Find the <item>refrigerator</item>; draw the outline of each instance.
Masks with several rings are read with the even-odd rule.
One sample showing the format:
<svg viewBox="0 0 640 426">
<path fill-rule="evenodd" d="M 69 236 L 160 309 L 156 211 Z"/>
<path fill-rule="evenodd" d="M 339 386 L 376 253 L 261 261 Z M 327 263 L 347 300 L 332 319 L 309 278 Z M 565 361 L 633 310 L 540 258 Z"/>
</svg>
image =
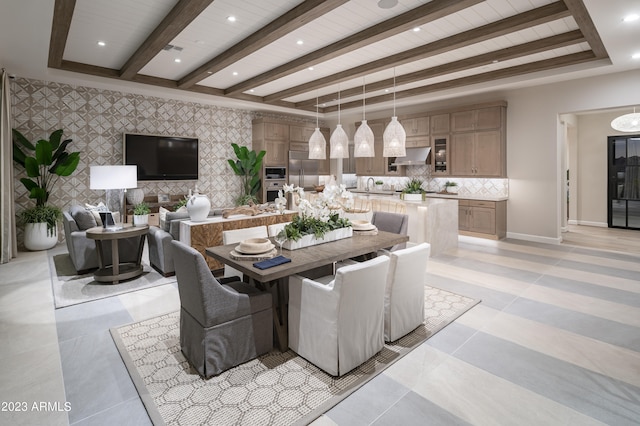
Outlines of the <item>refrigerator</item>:
<svg viewBox="0 0 640 426">
<path fill-rule="evenodd" d="M 318 168 L 318 164 L 317 160 L 312 160 L 308 159 L 309 153 L 305 151 L 289 151 L 288 178 L 289 184 L 293 184 L 301 187 L 307 190 L 313 190 L 319 183 Z"/>
</svg>

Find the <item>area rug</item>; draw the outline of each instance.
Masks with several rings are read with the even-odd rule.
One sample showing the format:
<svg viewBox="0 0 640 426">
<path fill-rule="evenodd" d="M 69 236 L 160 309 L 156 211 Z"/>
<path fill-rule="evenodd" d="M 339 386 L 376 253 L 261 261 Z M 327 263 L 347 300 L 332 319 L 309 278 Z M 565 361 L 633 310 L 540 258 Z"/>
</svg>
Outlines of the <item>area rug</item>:
<svg viewBox="0 0 640 426">
<path fill-rule="evenodd" d="M 276 350 L 207 380 L 202 379 L 188 363 L 181 352 L 179 342 L 179 311 L 110 330 L 112 336 L 154 425 L 301 425 L 308 424 L 478 303 L 479 301 L 442 290 L 425 286 L 425 323 L 405 337 L 386 345 L 375 357 L 342 377 L 330 376 L 290 350 L 283 353 Z"/>
<path fill-rule="evenodd" d="M 93 273 L 77 274 L 68 253 L 50 255 L 50 265 L 53 295 L 56 309 L 104 298 L 110 297 L 129 292 L 176 282 L 176 277 L 164 277 L 143 261 L 143 273 L 139 277 L 116 284 L 100 283 L 94 280 Z"/>
</svg>

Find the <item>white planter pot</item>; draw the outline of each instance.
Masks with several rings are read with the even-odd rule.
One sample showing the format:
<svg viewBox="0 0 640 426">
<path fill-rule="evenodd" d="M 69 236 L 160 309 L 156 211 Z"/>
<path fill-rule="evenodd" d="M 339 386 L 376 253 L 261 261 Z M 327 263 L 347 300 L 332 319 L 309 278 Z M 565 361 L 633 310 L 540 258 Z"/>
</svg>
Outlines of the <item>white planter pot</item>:
<svg viewBox="0 0 640 426">
<path fill-rule="evenodd" d="M 342 228 L 327 232 L 322 239 L 318 239 L 313 235 L 304 235 L 297 241 L 287 240 L 282 247 L 289 250 L 294 250 L 306 247 L 325 243 L 338 240 L 340 239 L 352 237 L 353 233 L 353 229 L 349 227 L 347 228 Z"/>
<path fill-rule="evenodd" d="M 200 194 L 196 194 L 189 199 L 187 203 L 187 208 L 191 221 L 197 222 L 204 221 L 208 217 L 210 210 L 211 204 L 207 196 Z"/>
<path fill-rule="evenodd" d="M 134 215 L 133 218 L 133 225 L 136 226 L 141 226 L 148 225 L 149 215 L 147 214 L 145 215 Z"/>
<path fill-rule="evenodd" d="M 424 194 L 417 194 L 407 193 L 403 193 L 402 195 L 402 199 L 406 201 L 422 201 L 425 199 Z"/>
<path fill-rule="evenodd" d="M 57 235 L 57 227 L 53 229 L 53 232 L 49 235 L 47 231 L 47 223 L 29 223 L 25 225 L 24 240 L 25 248 L 32 251 L 46 250 L 52 248 L 56 245 L 58 240 Z"/>
</svg>

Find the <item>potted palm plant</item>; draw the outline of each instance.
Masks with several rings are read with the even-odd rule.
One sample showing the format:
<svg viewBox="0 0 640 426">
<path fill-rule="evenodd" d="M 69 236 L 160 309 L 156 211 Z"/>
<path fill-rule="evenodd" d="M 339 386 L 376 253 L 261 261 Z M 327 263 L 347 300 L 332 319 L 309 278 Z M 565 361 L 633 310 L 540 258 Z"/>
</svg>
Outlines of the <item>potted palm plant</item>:
<svg viewBox="0 0 640 426">
<path fill-rule="evenodd" d="M 260 174 L 262 166 L 262 160 L 267 151 L 262 150 L 257 154 L 254 150 L 250 150 L 246 147 L 231 143 L 237 158 L 236 160 L 228 159 L 228 162 L 235 174 L 242 177 L 242 186 L 243 192 L 236 201 L 237 205 L 243 205 L 251 203 L 258 204 L 258 199 L 257 194 L 259 193 L 261 186 Z"/>
<path fill-rule="evenodd" d="M 29 198 L 34 199 L 36 203 L 35 207 L 24 210 L 19 214 L 19 221 L 25 225 L 24 245 L 28 250 L 43 250 L 53 247 L 57 242 L 57 224 L 61 221 L 62 213 L 59 208 L 48 204 L 50 193 L 59 178 L 71 175 L 76 169 L 79 163 L 79 152 L 67 152 L 67 148 L 73 139 L 62 140 L 63 130 L 59 129 L 52 132 L 48 140 L 42 139 L 33 144 L 24 135 L 17 130 L 13 128 L 13 157 L 15 162 L 24 168 L 27 177 L 19 179 L 29 193 Z"/>
<path fill-rule="evenodd" d="M 133 213 L 133 222 L 134 226 L 141 226 L 148 225 L 150 210 L 149 206 L 146 203 L 142 202 L 134 206 Z"/>
</svg>

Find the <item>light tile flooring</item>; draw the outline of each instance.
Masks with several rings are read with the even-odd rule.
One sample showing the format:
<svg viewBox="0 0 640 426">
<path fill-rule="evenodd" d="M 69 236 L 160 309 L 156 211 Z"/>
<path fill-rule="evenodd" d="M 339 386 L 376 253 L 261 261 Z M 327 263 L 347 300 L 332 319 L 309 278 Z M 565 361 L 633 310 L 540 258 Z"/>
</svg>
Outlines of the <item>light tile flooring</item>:
<svg viewBox="0 0 640 426">
<path fill-rule="evenodd" d="M 557 425 L 640 424 L 640 254 L 626 251 L 624 243 L 613 252 L 568 245 L 548 245 L 511 240 L 491 241 L 461 237 L 458 250 L 429 260 L 428 278 L 431 285 L 483 300 L 477 306 L 318 419 L 315 425 L 449 425 L 454 424 Z M 0 270 L 0 425 L 146 425 L 150 422 L 107 329 L 177 309 L 179 305 L 176 286 L 167 285 L 94 302 L 53 310 L 47 253 L 23 253 Z M 621 238 L 640 239 L 640 233 L 629 231 Z"/>
</svg>

